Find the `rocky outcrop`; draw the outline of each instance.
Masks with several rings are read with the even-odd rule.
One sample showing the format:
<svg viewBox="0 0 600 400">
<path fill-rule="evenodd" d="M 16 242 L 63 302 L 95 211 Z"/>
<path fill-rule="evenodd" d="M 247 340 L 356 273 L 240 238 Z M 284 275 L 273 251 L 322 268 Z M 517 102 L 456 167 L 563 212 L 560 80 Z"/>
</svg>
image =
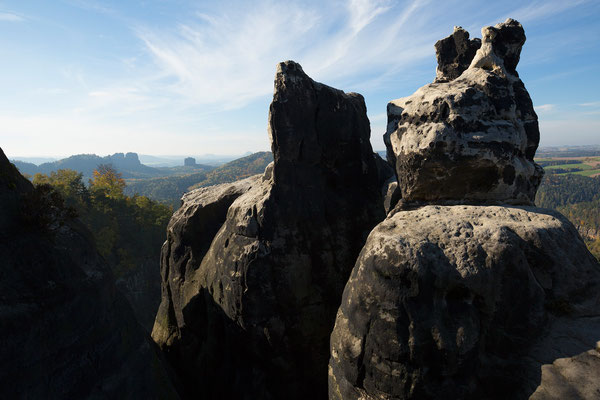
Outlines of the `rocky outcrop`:
<svg viewBox="0 0 600 400">
<path fill-rule="evenodd" d="M 183 199 L 183 204 L 170 222 L 162 260 L 163 297 L 152 335 L 178 371 L 190 393 L 208 398 L 275 399 L 326 398 L 329 337 L 344 285 L 368 233 L 385 216 L 380 188 L 385 180 L 379 178 L 369 139 L 370 131 L 363 96 L 344 92 L 313 81 L 298 64 L 288 61 L 277 65 L 274 96 L 270 107 L 269 130 L 274 160 L 261 177 L 250 178 L 239 187 L 224 185 L 192 192 Z"/>
<path fill-rule="evenodd" d="M 469 40 L 469 33 L 461 27 L 455 27 L 453 34 L 436 42 L 435 46 L 437 62 L 436 78 L 435 82 L 448 82 L 453 80 L 462 74 L 469 66 L 474 57 L 476 52 L 481 46 L 481 40 L 477 38 Z"/>
<path fill-rule="evenodd" d="M 0 151 L 0 320 L 0 398 L 13 399 L 145 398 L 158 399 L 179 398 L 173 386 L 168 372 L 154 344 L 137 323 L 129 304 L 116 289 L 113 276 L 91 241 L 91 235 L 64 205 L 61 198 L 45 186 L 34 188 L 8 161 L 1 149 Z"/>
<path fill-rule="evenodd" d="M 346 287 L 331 340 L 330 399 L 384 398 L 389 399 L 443 398 L 462 399 L 525 399 L 535 391 L 540 382 L 540 368 L 558 358 L 570 357 L 594 348 L 600 332 L 600 268 L 581 240 L 572 224 L 558 213 L 531 207 L 512 208 L 488 206 L 425 206 L 417 210 L 398 212 L 377 226 L 371 233 Z"/>
<path fill-rule="evenodd" d="M 467 59 L 438 67 L 438 82 L 423 87 L 411 96 L 388 104 L 387 155 L 395 166 L 402 198 L 386 219 L 371 232 L 346 286 L 332 335 L 329 374 L 329 399 L 492 399 L 597 398 L 598 362 L 596 343 L 600 338 L 600 264 L 589 252 L 573 225 L 560 214 L 532 206 L 543 170 L 532 161 L 540 137 L 531 101 L 515 69 L 525 37 L 521 25 L 512 20 L 482 30 L 483 40 L 468 68 L 459 74 Z M 468 43 L 468 36 L 459 30 L 436 46 L 440 61 L 439 51 L 454 42 Z"/>
<path fill-rule="evenodd" d="M 536 392 L 529 398 L 532 400 L 553 400 L 576 399 L 596 399 L 600 397 L 600 355 L 600 349 L 596 348 L 585 352 L 573 357 L 556 359 L 551 365 L 544 365 L 542 368 L 542 381 Z"/>
<path fill-rule="evenodd" d="M 580 235 L 585 238 L 592 240 L 595 240 L 600 239 L 600 231 L 594 227 L 590 227 L 589 225 L 585 224 L 577 224 L 576 227 Z"/>
<path fill-rule="evenodd" d="M 411 96 L 388 103 L 388 126 L 384 139 L 388 148 L 388 160 L 395 166 L 404 204 L 511 204 L 532 205 L 543 170 L 532 161 L 539 142 L 539 127 L 531 100 L 515 69 L 525 37 L 523 29 L 518 22 L 510 19 L 505 22 L 482 30 L 483 40 L 469 67 L 453 80 L 448 80 L 463 68 L 452 67 L 456 73 L 444 76 L 444 82 L 432 83 L 421 88 Z M 467 46 L 466 34 L 458 29 L 451 37 L 443 40 L 441 44 L 455 41 Z M 468 52 L 464 51 L 460 65 L 464 66 Z M 441 64 L 438 69 L 446 72 L 449 64 Z M 445 60 L 443 53 L 437 59 Z M 440 44 L 440 50 L 448 47 Z"/>
</svg>

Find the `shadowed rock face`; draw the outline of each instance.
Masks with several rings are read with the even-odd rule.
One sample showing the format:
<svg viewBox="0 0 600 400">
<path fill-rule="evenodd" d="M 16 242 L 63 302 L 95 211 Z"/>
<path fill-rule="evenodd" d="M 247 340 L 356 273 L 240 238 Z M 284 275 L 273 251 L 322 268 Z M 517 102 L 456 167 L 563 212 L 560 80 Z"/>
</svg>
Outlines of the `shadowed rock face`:
<svg viewBox="0 0 600 400">
<path fill-rule="evenodd" d="M 452 35 L 440 40 L 435 44 L 436 56 L 438 64 L 435 82 L 447 82 L 453 80 L 462 74 L 469 66 L 474 57 L 476 52 L 481 46 L 481 40 L 477 38 L 469 40 L 469 33 L 461 27 L 455 27 Z"/>
<path fill-rule="evenodd" d="M 388 103 L 388 127 L 384 139 L 388 148 L 388 160 L 395 166 L 404 204 L 455 204 L 460 203 L 483 204 L 532 204 L 543 173 L 541 168 L 532 161 L 539 142 L 538 122 L 530 97 L 515 70 L 525 38 L 521 24 L 510 19 L 505 22 L 482 30 L 484 34 L 482 44 L 468 68 L 452 81 L 465 64 L 468 51 L 459 52 L 458 48 L 474 49 L 475 45 L 468 41 L 465 31 L 458 30 L 450 37 L 438 42 L 440 48 L 450 47 L 456 42 L 457 54 L 462 57 L 460 62 L 447 64 L 445 53 L 437 54 L 441 64 L 437 71 L 450 71 L 442 77 L 445 82 L 433 83 L 421 88 L 411 96 Z"/>
<path fill-rule="evenodd" d="M 182 206 L 170 222 L 162 259 L 163 297 L 152 335 L 178 371 L 190 393 L 208 398 L 325 398 L 327 391 L 327 368 L 330 335 L 343 288 L 368 232 L 384 217 L 380 178 L 369 140 L 370 130 L 362 95 L 344 92 L 312 81 L 297 63 L 290 61 L 277 65 L 273 101 L 270 107 L 269 128 L 274 160 L 262 176 L 254 177 L 237 184 L 223 185 L 192 192 L 184 197 Z"/>
<path fill-rule="evenodd" d="M 91 235 L 83 226 L 60 207 L 60 201 L 48 192 L 35 189 L 9 162 L 0 148 L 0 289 L 0 383 L 0 398 L 13 399 L 79 399 L 138 398 L 161 399 L 178 398 L 155 345 L 139 326 L 127 301 L 116 289 L 113 276 L 91 241 Z"/>
</svg>

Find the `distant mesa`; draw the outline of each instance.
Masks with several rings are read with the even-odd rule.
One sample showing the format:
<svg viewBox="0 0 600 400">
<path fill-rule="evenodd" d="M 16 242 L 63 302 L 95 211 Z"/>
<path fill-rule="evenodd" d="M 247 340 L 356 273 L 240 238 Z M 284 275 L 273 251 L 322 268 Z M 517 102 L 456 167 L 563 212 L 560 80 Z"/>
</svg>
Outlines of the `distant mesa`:
<svg viewBox="0 0 600 400">
<path fill-rule="evenodd" d="M 191 157 L 188 157 L 184 159 L 184 166 L 187 166 L 192 167 L 197 165 L 196 162 L 195 158 Z"/>
</svg>

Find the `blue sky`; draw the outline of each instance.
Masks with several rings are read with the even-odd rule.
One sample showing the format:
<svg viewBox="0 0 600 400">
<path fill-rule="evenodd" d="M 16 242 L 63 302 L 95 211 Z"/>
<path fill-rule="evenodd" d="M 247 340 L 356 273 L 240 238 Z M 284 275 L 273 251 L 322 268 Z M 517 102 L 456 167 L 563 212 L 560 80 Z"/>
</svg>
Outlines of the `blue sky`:
<svg viewBox="0 0 600 400">
<path fill-rule="evenodd" d="M 276 63 L 290 58 L 300 63 L 313 79 L 347 91 L 359 92 L 365 97 L 372 130 L 372 144 L 377 151 L 384 148 L 381 138 L 385 128 L 387 101 L 409 95 L 435 78 L 434 42 L 450 34 L 456 24 L 466 28 L 473 37 L 480 37 L 480 29 L 512 17 L 523 23 L 527 37 L 518 70 L 532 97 L 540 119 L 542 145 L 600 144 L 600 1 L 433 1 L 350 0 L 346 1 L 214 1 L 148 0 L 144 1 L 42 0 L 0 1 L 0 87 L 0 145 L 9 156 L 62 156 L 81 153 L 107 154 L 127 151 L 160 155 L 237 154 L 268 149 L 267 118 Z"/>
</svg>

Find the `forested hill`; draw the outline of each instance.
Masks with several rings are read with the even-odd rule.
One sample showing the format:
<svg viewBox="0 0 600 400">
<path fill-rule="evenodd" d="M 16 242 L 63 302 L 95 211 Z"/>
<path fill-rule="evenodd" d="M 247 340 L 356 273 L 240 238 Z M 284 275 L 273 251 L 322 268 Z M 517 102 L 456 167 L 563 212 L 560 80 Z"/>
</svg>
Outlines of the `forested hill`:
<svg viewBox="0 0 600 400">
<path fill-rule="evenodd" d="M 536 206 L 555 209 L 563 214 L 575 225 L 593 254 L 600 259 L 600 177 L 589 177 L 571 174 L 563 175 L 545 175 L 536 197 Z"/>
<path fill-rule="evenodd" d="M 182 176 L 175 176 L 150 179 L 128 179 L 125 191 L 127 195 L 139 194 L 161 202 L 167 203 L 177 208 L 179 205 L 182 194 L 195 188 L 217 184 L 231 182 L 253 175 L 263 172 L 265 168 L 273 159 L 272 152 L 259 152 L 232 161 L 221 166 L 213 170 Z"/>
<path fill-rule="evenodd" d="M 84 183 L 91 178 L 95 169 L 100 165 L 110 165 L 121 173 L 124 178 L 149 178 L 169 175 L 182 172 L 177 168 L 154 168 L 141 163 L 137 153 L 117 153 L 103 157 L 93 154 L 80 154 L 56 161 L 44 163 L 38 166 L 34 164 L 15 160 L 11 160 L 23 174 L 28 174 L 32 176 L 38 173 L 47 174 L 58 171 L 60 169 L 68 169 L 76 171 L 82 174 Z M 188 173 L 211 170 L 214 167 L 197 164 L 187 169 Z"/>
</svg>

